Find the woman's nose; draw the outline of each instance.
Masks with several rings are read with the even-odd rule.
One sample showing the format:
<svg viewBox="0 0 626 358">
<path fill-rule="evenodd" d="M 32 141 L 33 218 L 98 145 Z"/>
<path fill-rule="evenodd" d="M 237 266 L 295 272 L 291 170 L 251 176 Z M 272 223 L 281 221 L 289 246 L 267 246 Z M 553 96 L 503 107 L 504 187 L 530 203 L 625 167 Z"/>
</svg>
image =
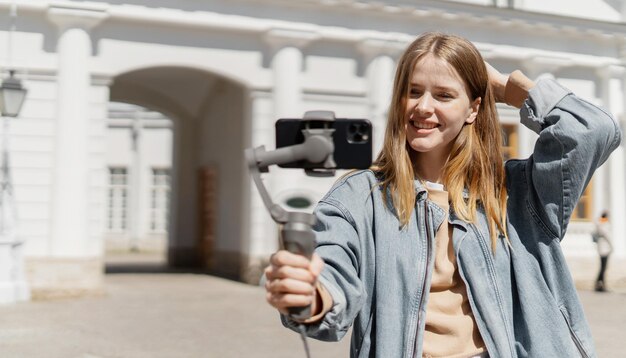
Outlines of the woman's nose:
<svg viewBox="0 0 626 358">
<path fill-rule="evenodd" d="M 434 110 L 434 100 L 432 97 L 429 93 L 424 93 L 418 100 L 414 110 L 418 115 L 431 114 Z"/>
</svg>

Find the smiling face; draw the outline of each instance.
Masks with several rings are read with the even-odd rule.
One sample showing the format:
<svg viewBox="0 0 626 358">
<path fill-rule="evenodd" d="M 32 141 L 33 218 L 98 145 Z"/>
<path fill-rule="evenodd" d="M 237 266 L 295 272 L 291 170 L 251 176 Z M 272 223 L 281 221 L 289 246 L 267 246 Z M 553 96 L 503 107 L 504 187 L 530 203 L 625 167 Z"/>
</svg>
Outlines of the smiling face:
<svg viewBox="0 0 626 358">
<path fill-rule="evenodd" d="M 481 99 L 470 100 L 465 84 L 455 69 L 445 61 L 429 54 L 416 63 L 409 85 L 405 111 L 406 125 L 406 136 L 408 144 L 416 152 L 421 161 L 425 160 L 437 162 L 442 165 L 447 159 L 455 139 L 464 125 L 473 123 L 476 118 Z"/>
</svg>

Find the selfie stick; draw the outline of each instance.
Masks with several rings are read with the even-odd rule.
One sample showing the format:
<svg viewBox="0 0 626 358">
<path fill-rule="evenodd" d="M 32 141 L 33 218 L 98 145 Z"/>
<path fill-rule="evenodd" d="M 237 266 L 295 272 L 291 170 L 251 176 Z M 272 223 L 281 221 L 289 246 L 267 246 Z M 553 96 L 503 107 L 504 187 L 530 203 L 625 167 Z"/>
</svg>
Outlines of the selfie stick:
<svg viewBox="0 0 626 358">
<path fill-rule="evenodd" d="M 313 163 L 323 163 L 323 172 L 334 174 L 335 163 L 333 159 L 334 146 L 332 137 L 334 129 L 329 128 L 331 123 L 335 119 L 334 112 L 328 111 L 307 111 L 303 117 L 303 121 L 317 121 L 328 122 L 323 128 L 311 128 L 307 126 L 302 130 L 305 139 L 303 143 L 270 151 L 266 151 L 264 146 L 246 149 L 245 154 L 250 173 L 268 211 L 275 222 L 283 225 L 281 231 L 282 243 L 285 249 L 293 253 L 302 255 L 310 259 L 316 246 L 314 233 L 312 227 L 316 222 L 315 215 L 308 213 L 287 211 L 277 204 L 273 203 L 261 179 L 261 173 L 267 173 L 269 166 L 289 163 L 304 160 Z M 289 308 L 290 317 L 301 321 L 311 316 L 310 306 L 294 307 Z M 306 170 L 307 175 L 319 175 L 321 171 L 312 171 Z"/>
</svg>

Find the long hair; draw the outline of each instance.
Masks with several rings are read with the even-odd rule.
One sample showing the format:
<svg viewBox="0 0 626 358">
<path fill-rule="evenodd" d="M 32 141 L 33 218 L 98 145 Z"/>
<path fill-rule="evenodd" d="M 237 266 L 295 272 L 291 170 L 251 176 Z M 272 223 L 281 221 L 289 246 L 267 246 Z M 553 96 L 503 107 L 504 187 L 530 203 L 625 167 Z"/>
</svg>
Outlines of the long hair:
<svg viewBox="0 0 626 358">
<path fill-rule="evenodd" d="M 487 70 L 479 51 L 466 39 L 453 35 L 438 33 L 425 33 L 411 43 L 400 58 L 395 76 L 392 98 L 388 116 L 383 148 L 373 165 L 372 169 L 382 175 L 383 192 L 390 191 L 393 208 L 403 227 L 408 224 L 415 206 L 414 171 L 410 155 L 411 149 L 406 140 L 406 105 L 409 92 L 409 84 L 416 64 L 428 54 L 445 61 L 455 69 L 465 83 L 470 101 L 481 98 L 477 116 L 473 123 L 464 125 L 454 142 L 447 162 L 442 173 L 443 182 L 449 193 L 453 210 L 465 222 L 475 222 L 477 208 L 481 205 L 486 214 L 490 232 L 492 248 L 495 252 L 498 234 L 506 236 L 506 201 L 507 197 L 502 149 L 502 138 L 501 129 L 495 106 L 494 97 L 489 87 Z M 468 190 L 468 195 L 464 195 L 464 190 Z"/>
</svg>

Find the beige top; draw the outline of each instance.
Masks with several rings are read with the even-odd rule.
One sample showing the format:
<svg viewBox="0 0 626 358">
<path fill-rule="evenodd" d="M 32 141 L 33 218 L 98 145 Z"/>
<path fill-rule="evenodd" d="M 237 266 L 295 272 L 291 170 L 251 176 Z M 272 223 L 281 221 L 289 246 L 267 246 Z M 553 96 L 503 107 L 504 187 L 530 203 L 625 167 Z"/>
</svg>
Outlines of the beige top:
<svg viewBox="0 0 626 358">
<path fill-rule="evenodd" d="M 446 213 L 446 218 L 436 233 L 435 258 L 430 291 L 426 312 L 426 325 L 423 346 L 423 357 L 469 357 L 477 355 L 485 351 L 485 345 L 481 337 L 471 310 L 465 285 L 458 272 L 456 259 L 451 238 L 452 231 Z M 448 192 L 429 188 L 429 198 L 448 213 L 449 209 Z"/>
</svg>

